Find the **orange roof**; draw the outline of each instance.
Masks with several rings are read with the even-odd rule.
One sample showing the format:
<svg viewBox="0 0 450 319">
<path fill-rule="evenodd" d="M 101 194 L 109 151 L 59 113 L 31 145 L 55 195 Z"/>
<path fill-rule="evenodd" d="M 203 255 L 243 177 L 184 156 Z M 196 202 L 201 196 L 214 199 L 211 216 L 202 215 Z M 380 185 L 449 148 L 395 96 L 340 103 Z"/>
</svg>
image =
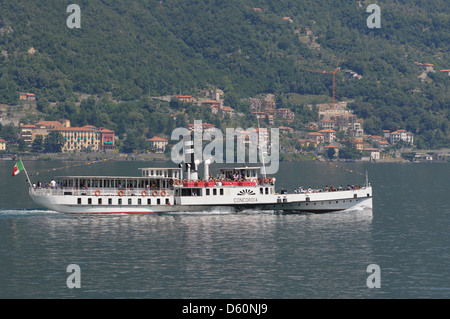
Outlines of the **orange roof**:
<svg viewBox="0 0 450 319">
<path fill-rule="evenodd" d="M 389 142 L 385 141 L 378 141 L 377 143 L 381 145 L 389 145 Z"/>
<path fill-rule="evenodd" d="M 308 135 L 315 136 L 323 136 L 323 134 L 318 132 L 311 132 L 309 133 L 308 134 Z"/>
<path fill-rule="evenodd" d="M 100 129 L 99 127 L 99 131 L 101 131 L 103 133 L 115 133 L 113 132 L 115 131 L 111 130 L 101 127 Z"/>
<path fill-rule="evenodd" d="M 450 69 L 442 69 L 444 70 L 439 70 L 442 72 L 450 72 Z"/>
<path fill-rule="evenodd" d="M 325 133 L 336 133 L 336 131 L 331 129 L 325 129 L 318 132 Z"/>
<path fill-rule="evenodd" d="M 328 146 L 324 146 L 324 148 L 340 148 L 338 146 L 332 145 L 326 145 Z"/>
<path fill-rule="evenodd" d="M 92 128 L 82 127 L 68 127 L 70 128 L 64 127 L 59 127 L 51 129 L 51 131 L 67 131 L 84 132 L 93 132 Z"/>
<path fill-rule="evenodd" d="M 6 141 L 2 139 L 0 139 L 0 143 L 6 143 Z"/>
<path fill-rule="evenodd" d="M 162 142 L 168 142 L 168 140 L 157 136 L 155 136 L 149 139 L 147 139 L 147 141 Z"/>
</svg>

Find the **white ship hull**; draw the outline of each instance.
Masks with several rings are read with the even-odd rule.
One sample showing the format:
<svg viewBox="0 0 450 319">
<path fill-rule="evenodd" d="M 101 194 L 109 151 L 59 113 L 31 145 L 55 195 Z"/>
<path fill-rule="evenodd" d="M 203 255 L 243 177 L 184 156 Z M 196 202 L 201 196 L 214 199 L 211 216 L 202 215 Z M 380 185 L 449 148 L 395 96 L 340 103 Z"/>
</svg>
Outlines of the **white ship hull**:
<svg viewBox="0 0 450 319">
<path fill-rule="evenodd" d="M 184 186 L 175 186 L 163 196 L 150 194 L 146 191 L 139 189 L 127 191 L 122 193 L 110 191 L 104 192 L 97 190 L 93 190 L 41 189 L 30 189 L 30 196 L 37 204 L 51 210 L 63 213 L 78 214 L 141 214 L 164 213 L 203 212 L 222 210 L 227 211 L 258 210 L 269 210 L 289 212 L 309 212 L 320 213 L 346 210 L 359 207 L 372 210 L 372 190 L 370 186 L 358 189 L 329 192 L 319 192 L 283 194 L 276 194 L 271 186 L 268 194 L 259 194 L 264 187 L 255 186 L 216 186 L 209 188 L 209 195 L 204 191 L 197 196 L 178 196 L 174 193 L 180 194 Z M 217 195 L 212 195 L 215 187 Z"/>
</svg>

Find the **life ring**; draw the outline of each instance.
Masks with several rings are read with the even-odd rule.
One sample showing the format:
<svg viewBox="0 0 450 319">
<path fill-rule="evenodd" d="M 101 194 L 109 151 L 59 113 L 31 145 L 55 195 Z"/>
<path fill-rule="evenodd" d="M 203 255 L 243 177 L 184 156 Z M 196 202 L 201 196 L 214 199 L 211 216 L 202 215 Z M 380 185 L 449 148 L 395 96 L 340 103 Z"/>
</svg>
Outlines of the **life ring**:
<svg viewBox="0 0 450 319">
<path fill-rule="evenodd" d="M 185 184 L 189 182 L 187 181 L 189 180 L 185 179 L 183 180 L 183 184 Z"/>
<path fill-rule="evenodd" d="M 123 196 L 124 195 L 124 191 L 122 190 L 121 189 L 118 193 L 119 196 Z"/>
<path fill-rule="evenodd" d="M 169 185 L 172 186 L 174 184 L 174 180 L 172 179 L 169 181 Z"/>
<path fill-rule="evenodd" d="M 166 191 L 164 190 L 161 191 L 161 196 L 164 196 L 162 197 L 166 196 Z"/>
<path fill-rule="evenodd" d="M 158 195 L 158 191 L 156 190 L 155 189 L 152 193 L 152 194 L 154 197 Z"/>
<path fill-rule="evenodd" d="M 272 184 L 273 182 L 273 178 L 269 177 L 271 178 L 268 178 L 269 183 Z"/>
<path fill-rule="evenodd" d="M 100 194 L 100 190 L 97 189 L 95 192 L 96 197 L 97 196 L 100 196 L 101 192 Z"/>
<path fill-rule="evenodd" d="M 147 192 L 145 190 L 141 192 L 141 194 L 143 197 L 147 196 Z"/>
<path fill-rule="evenodd" d="M 176 179 L 175 181 L 175 185 L 180 185 L 181 184 L 181 180 L 180 179 Z"/>
<path fill-rule="evenodd" d="M 264 184 L 268 184 L 269 181 L 268 178 L 265 178 L 264 180 Z"/>
<path fill-rule="evenodd" d="M 262 178 L 259 178 L 258 181 L 259 184 L 262 184 L 263 180 Z"/>
</svg>

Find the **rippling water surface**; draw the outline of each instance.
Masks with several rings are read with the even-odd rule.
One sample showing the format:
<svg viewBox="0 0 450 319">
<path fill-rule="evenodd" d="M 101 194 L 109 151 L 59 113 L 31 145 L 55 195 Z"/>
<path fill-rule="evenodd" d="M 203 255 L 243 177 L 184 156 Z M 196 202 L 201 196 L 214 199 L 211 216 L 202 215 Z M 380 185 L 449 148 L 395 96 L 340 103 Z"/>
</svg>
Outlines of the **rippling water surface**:
<svg viewBox="0 0 450 319">
<path fill-rule="evenodd" d="M 449 217 L 448 181 L 450 176 L 448 165 L 396 164 L 342 164 L 344 170 L 319 163 L 282 163 L 277 178 L 280 187 L 312 186 L 361 184 L 365 178 L 358 174 L 349 174 L 345 167 L 358 172 L 368 171 L 374 190 L 374 211 L 355 210 L 325 214 L 282 214 L 253 211 L 238 214 L 229 212 L 124 216 L 78 217 L 56 213 L 39 208 L 28 198 L 24 176 L 10 177 L 13 162 L 2 162 L 0 166 L 2 174 L 0 203 L 0 298 L 240 298 L 450 298 Z M 101 164 L 57 174 L 136 175 L 138 168 L 156 164 L 126 162 Z M 70 263 L 80 265 L 81 288 L 69 289 L 65 281 L 69 275 L 65 270 Z M 368 288 L 366 282 L 369 275 L 366 268 L 371 264 L 379 265 L 381 272 L 381 288 Z M 51 162 L 24 163 L 30 172 L 50 167 L 63 167 L 65 163 Z M 43 180 L 53 175 L 38 175 Z"/>
</svg>

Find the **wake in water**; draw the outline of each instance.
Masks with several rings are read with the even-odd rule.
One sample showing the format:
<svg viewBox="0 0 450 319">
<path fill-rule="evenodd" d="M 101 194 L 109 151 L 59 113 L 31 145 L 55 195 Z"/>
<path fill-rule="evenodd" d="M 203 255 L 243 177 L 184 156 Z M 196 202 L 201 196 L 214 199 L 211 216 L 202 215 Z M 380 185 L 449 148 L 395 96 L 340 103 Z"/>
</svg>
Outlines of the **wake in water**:
<svg viewBox="0 0 450 319">
<path fill-rule="evenodd" d="M 11 216 L 38 216 L 47 215 L 55 215 L 59 214 L 55 211 L 40 209 L 2 209 L 4 210 L 0 210 L 0 217 Z"/>
<path fill-rule="evenodd" d="M 212 209 L 206 210 L 174 212 L 162 213 L 157 214 L 164 215 L 188 215 L 193 216 L 197 215 L 201 216 L 210 215 L 241 215 L 246 214 L 244 215 L 259 214 L 273 214 L 274 212 L 273 210 L 269 210 L 265 211 L 252 209 L 238 210 L 231 207 L 217 207 Z"/>
</svg>

